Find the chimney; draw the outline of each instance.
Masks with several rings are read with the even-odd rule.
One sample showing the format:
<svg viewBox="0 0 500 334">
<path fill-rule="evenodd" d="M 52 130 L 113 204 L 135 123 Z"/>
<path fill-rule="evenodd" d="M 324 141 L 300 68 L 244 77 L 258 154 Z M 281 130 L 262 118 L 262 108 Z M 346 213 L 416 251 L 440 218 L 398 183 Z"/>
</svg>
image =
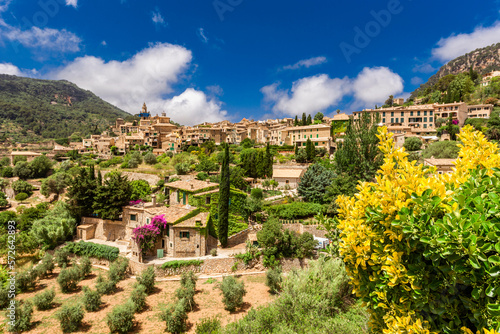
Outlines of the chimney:
<svg viewBox="0 0 500 334">
<path fill-rule="evenodd" d="M 194 185 L 193 184 L 190 185 L 192 190 L 193 188 L 194 190 Z"/>
<path fill-rule="evenodd" d="M 152 202 L 152 206 L 155 207 L 156 207 L 156 196 L 154 193 L 152 196 L 151 194 Z"/>
<path fill-rule="evenodd" d="M 207 184 L 210 184 L 210 180 L 208 178 L 206 181 Z"/>
</svg>

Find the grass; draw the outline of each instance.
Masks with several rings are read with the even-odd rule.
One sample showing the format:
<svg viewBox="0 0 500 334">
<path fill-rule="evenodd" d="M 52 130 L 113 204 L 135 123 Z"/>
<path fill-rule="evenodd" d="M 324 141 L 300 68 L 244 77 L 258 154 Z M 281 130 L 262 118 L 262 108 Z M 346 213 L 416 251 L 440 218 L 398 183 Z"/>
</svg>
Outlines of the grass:
<svg viewBox="0 0 500 334">
<path fill-rule="evenodd" d="M 205 261 L 201 260 L 177 260 L 173 261 L 170 261 L 165 263 L 160 267 L 163 269 L 175 269 L 180 268 L 186 266 L 192 266 L 190 265 L 196 266 L 200 266 Z"/>
</svg>

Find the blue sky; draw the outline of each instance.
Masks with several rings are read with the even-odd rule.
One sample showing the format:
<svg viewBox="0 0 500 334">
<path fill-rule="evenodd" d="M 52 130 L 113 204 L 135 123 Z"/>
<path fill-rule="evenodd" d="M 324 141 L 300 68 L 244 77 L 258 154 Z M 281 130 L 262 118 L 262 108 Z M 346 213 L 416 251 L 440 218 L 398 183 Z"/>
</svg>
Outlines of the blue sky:
<svg viewBox="0 0 500 334">
<path fill-rule="evenodd" d="M 448 61 L 476 48 L 500 42 L 500 4 L 498 0 L 470 1 L 387 0 L 381 1 L 311 1 L 211 0 L 207 1 L 181 0 L 0 0 L 0 73 L 51 79 L 66 79 L 92 91 L 104 99 L 131 113 L 137 113 L 145 100 L 153 114 L 164 111 L 175 120 L 187 125 L 224 119 L 237 121 L 244 117 L 258 119 L 300 115 L 304 112 L 314 114 L 319 111 L 329 115 L 338 109 L 349 112 L 383 103 L 389 94 L 405 97 Z"/>
</svg>

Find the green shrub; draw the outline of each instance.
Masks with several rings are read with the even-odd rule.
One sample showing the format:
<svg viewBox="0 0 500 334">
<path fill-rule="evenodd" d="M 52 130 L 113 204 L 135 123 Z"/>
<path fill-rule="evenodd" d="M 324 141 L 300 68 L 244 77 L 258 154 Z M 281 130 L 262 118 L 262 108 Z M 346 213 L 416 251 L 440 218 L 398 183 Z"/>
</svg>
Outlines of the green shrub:
<svg viewBox="0 0 500 334">
<path fill-rule="evenodd" d="M 114 307 L 112 311 L 107 314 L 106 321 L 111 333 L 128 333 L 133 328 L 134 324 L 134 318 L 135 308 L 133 304 L 129 302 Z"/>
<path fill-rule="evenodd" d="M 184 175 L 188 173 L 189 173 L 190 169 L 190 165 L 188 163 L 182 162 L 184 163 L 179 163 L 174 166 L 175 169 L 177 174 L 180 175 Z"/>
<path fill-rule="evenodd" d="M 46 253 L 41 262 L 36 266 L 39 276 L 43 277 L 48 275 L 52 273 L 55 267 L 54 260 L 53 256 L 48 253 Z"/>
<path fill-rule="evenodd" d="M 149 165 L 153 165 L 157 163 L 157 159 L 155 155 L 153 153 L 149 152 L 144 157 L 144 162 Z"/>
<path fill-rule="evenodd" d="M 31 326 L 31 320 L 33 312 L 33 304 L 29 301 L 20 301 L 16 300 L 14 304 L 11 303 L 7 309 L 6 314 L 7 319 L 13 321 L 13 325 L 10 321 L 8 324 L 8 328 L 9 332 L 21 332 L 28 331 Z M 10 318 L 9 315 L 14 315 L 14 319 Z"/>
<path fill-rule="evenodd" d="M 102 303 L 101 299 L 101 295 L 98 290 L 93 290 L 87 287 L 83 287 L 83 293 L 84 291 L 83 300 L 83 304 L 85 308 L 85 310 L 89 312 L 93 312 L 98 311 Z"/>
<path fill-rule="evenodd" d="M 172 261 L 166 262 L 160 267 L 163 269 L 175 269 L 187 266 L 192 266 L 190 265 L 196 266 L 200 266 L 205 261 L 201 260 L 176 260 Z"/>
<path fill-rule="evenodd" d="M 311 261 L 307 269 L 292 272 L 283 280 L 281 296 L 266 306 L 258 309 L 253 309 L 242 319 L 227 326 L 220 332 L 225 334 L 240 333 L 325 333 L 348 334 L 368 334 L 368 322 L 369 316 L 365 309 L 354 299 L 349 284 L 349 280 L 342 260 L 334 259 L 327 257 L 323 257 L 316 261 Z"/>
<path fill-rule="evenodd" d="M 277 268 L 273 268 L 266 271 L 266 284 L 269 288 L 271 293 L 273 294 L 277 294 L 281 291 L 282 277 L 282 271 L 281 267 L 275 267 Z"/>
<path fill-rule="evenodd" d="M 80 242 L 68 242 L 64 248 L 69 252 L 76 255 L 81 256 L 86 256 L 95 258 L 100 259 L 105 259 L 111 262 L 116 260 L 119 255 L 119 249 L 116 247 L 98 244 L 90 242 L 78 241 Z"/>
<path fill-rule="evenodd" d="M 81 281 L 81 277 L 79 268 L 77 267 L 72 267 L 70 268 L 66 268 L 61 270 L 57 279 L 57 281 L 63 293 L 68 293 L 74 291 L 77 287 L 78 283 Z"/>
<path fill-rule="evenodd" d="M 223 296 L 223 302 L 225 306 L 225 309 L 231 312 L 235 311 L 239 307 L 243 304 L 243 297 L 246 293 L 243 281 L 238 281 L 235 277 L 231 276 L 225 276 L 219 286 L 222 292 Z"/>
<path fill-rule="evenodd" d="M 24 193 L 20 193 L 16 195 L 15 196 L 15 200 L 20 202 L 25 200 L 29 197 L 28 194 Z"/>
<path fill-rule="evenodd" d="M 281 219 L 285 219 L 289 220 L 296 219 L 312 217 L 323 211 L 322 210 L 322 205 L 317 203 L 301 202 L 291 202 L 293 203 L 285 204 L 274 205 L 266 207 L 266 211 L 271 215 Z"/>
<path fill-rule="evenodd" d="M 61 248 L 55 251 L 54 255 L 55 257 L 55 261 L 60 268 L 65 268 L 69 263 L 69 253 L 65 246 L 64 248 Z"/>
<path fill-rule="evenodd" d="M 217 248 L 212 248 L 210 252 L 211 256 L 216 257 L 218 255 Z"/>
<path fill-rule="evenodd" d="M 109 295 L 113 294 L 116 290 L 116 286 L 118 282 L 115 280 L 109 279 L 105 279 L 100 273 L 96 281 L 96 288 L 98 292 L 102 295 Z"/>
<path fill-rule="evenodd" d="M 146 270 L 142 271 L 141 275 L 137 275 L 137 279 L 138 283 L 143 285 L 146 289 L 146 294 L 151 294 L 154 290 L 155 283 L 155 279 L 156 275 L 155 274 L 154 267 L 148 267 Z"/>
<path fill-rule="evenodd" d="M 35 287 L 36 285 L 38 273 L 33 267 L 30 267 L 30 268 L 17 274 L 16 277 L 15 284 L 16 282 L 16 288 L 21 292 L 25 292 Z"/>
<path fill-rule="evenodd" d="M 186 302 L 183 298 L 177 302 L 177 303 L 173 305 L 169 305 L 160 315 L 161 320 L 166 321 L 166 329 L 169 333 L 173 333 L 175 334 L 184 332 L 187 328 L 187 323 Z"/>
<path fill-rule="evenodd" d="M 186 311 L 191 311 L 194 309 L 195 305 L 194 297 L 195 293 L 195 287 L 194 283 L 190 280 L 186 280 L 184 284 L 179 288 L 176 291 L 176 297 L 180 300 L 185 300 L 185 303 Z"/>
<path fill-rule="evenodd" d="M 199 180 L 203 181 L 207 179 L 208 177 L 209 179 L 209 175 L 207 173 L 203 172 L 199 172 L 196 177 Z"/>
<path fill-rule="evenodd" d="M 135 312 L 140 312 L 145 309 L 146 303 L 146 299 L 147 295 L 146 292 L 146 288 L 143 284 L 138 284 L 132 292 L 130 296 L 130 300 L 133 304 L 135 308 Z"/>
<path fill-rule="evenodd" d="M 85 313 L 83 308 L 81 304 L 75 304 L 73 305 L 63 305 L 59 312 L 56 315 L 56 316 L 60 323 L 62 331 L 66 333 L 69 332 L 76 332 L 81 325 Z"/>
<path fill-rule="evenodd" d="M 78 266 L 78 270 L 79 268 L 81 278 L 84 278 L 91 274 L 92 270 L 92 264 L 89 258 L 88 257 L 84 257 L 80 259 L 80 263 Z"/>
<path fill-rule="evenodd" d="M 251 196 L 253 199 L 262 200 L 263 198 L 263 190 L 259 188 L 255 188 L 251 189 Z"/>
<path fill-rule="evenodd" d="M 221 324 L 219 318 L 215 317 L 211 318 L 203 318 L 196 326 L 195 334 L 216 334 L 220 333 L 221 327 L 222 329 Z"/>
<path fill-rule="evenodd" d="M 53 288 L 49 290 L 46 290 L 36 295 L 35 295 L 33 300 L 34 304 L 38 310 L 47 310 L 51 308 L 52 308 L 54 299 L 56 294 L 54 288 Z"/>
<path fill-rule="evenodd" d="M 185 286 L 189 283 L 190 283 L 195 286 L 196 286 L 197 277 L 193 271 L 190 271 L 186 273 L 185 272 L 181 274 L 181 278 L 180 282 L 181 286 Z"/>
<path fill-rule="evenodd" d="M 115 280 L 117 282 L 126 278 L 126 274 L 128 270 L 128 268 L 129 260 L 125 258 L 119 258 L 119 259 L 111 264 L 108 272 L 108 276 L 111 280 Z"/>
<path fill-rule="evenodd" d="M 9 294 L 9 290 L 1 284 L 0 285 L 0 309 L 3 309 L 8 306 L 10 301 Z"/>
</svg>

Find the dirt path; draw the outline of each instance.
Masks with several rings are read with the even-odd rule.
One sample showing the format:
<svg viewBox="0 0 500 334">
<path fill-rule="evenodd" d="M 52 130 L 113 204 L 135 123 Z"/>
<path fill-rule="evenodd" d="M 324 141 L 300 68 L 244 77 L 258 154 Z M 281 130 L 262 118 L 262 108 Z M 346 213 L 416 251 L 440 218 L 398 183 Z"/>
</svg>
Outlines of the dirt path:
<svg viewBox="0 0 500 334">
<path fill-rule="evenodd" d="M 218 316 L 223 325 L 241 319 L 253 307 L 264 305 L 273 300 L 265 284 L 265 274 L 244 275 L 240 278 L 244 281 L 247 294 L 244 298 L 244 305 L 240 311 L 233 313 L 224 310 L 220 290 L 216 288 L 217 282 L 221 281 L 221 275 L 217 278 L 199 278 L 197 282 L 195 299 L 197 306 L 194 311 L 188 313 L 188 333 L 195 333 L 196 324 L 202 318 Z M 35 310 L 32 319 L 34 325 L 32 329 L 25 333 L 36 334 L 57 334 L 62 333 L 59 322 L 54 316 L 62 304 L 78 302 L 83 294 L 80 287 L 89 286 L 95 289 L 95 281 L 99 273 L 106 273 L 98 268 L 93 268 L 93 276 L 79 283 L 79 291 L 68 294 L 62 294 L 56 280 L 59 269 L 56 269 L 54 275 L 47 279 L 41 279 L 35 291 L 21 294 L 17 297 L 24 300 L 30 299 L 36 294 L 48 288 L 56 287 L 55 309 L 41 311 Z M 175 290 L 180 286 L 179 282 L 170 279 L 157 282 L 155 292 L 147 297 L 147 309 L 141 313 L 136 313 L 135 317 L 136 325 L 131 333 L 165 333 L 165 323 L 159 319 L 158 315 L 162 307 L 175 300 Z M 103 305 L 99 312 L 86 313 L 83 322 L 83 327 L 78 333 L 110 333 L 105 321 L 107 313 L 111 311 L 114 306 L 126 302 L 136 281 L 133 277 L 118 283 L 118 290 L 114 295 L 102 297 Z"/>
</svg>

